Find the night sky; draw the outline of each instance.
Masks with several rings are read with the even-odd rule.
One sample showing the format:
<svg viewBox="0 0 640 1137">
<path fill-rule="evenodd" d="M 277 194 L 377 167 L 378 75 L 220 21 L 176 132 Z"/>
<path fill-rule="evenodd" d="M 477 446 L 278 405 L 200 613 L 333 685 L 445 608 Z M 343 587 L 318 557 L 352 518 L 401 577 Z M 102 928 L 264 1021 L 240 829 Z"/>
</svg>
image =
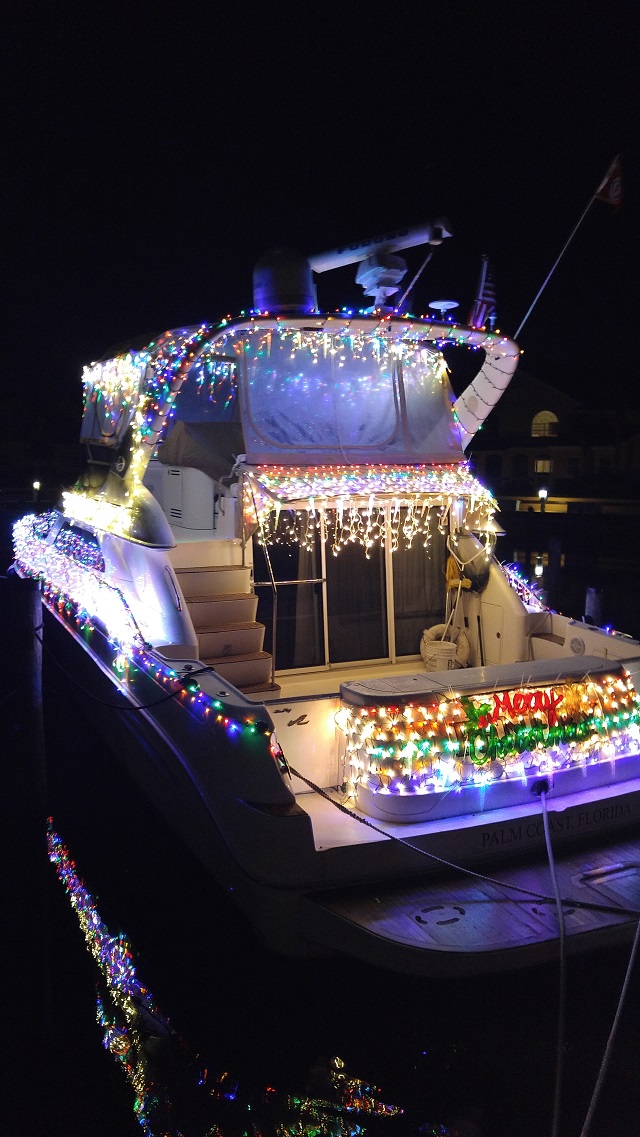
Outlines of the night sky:
<svg viewBox="0 0 640 1137">
<path fill-rule="evenodd" d="M 497 286 L 498 326 L 513 334 L 573 226 L 616 154 L 621 153 L 625 196 L 621 211 L 596 201 L 520 338 L 526 369 L 572 394 L 591 401 L 636 398 L 639 223 L 638 87 L 640 34 L 632 5 L 611 3 L 578 6 L 513 4 L 319 4 L 73 4 L 21 4 L 5 30 L 3 179 L 4 325 L 0 402 L 14 406 L 3 427 L 15 431 L 36 397 L 46 409 L 48 429 L 78 432 L 82 365 L 129 338 L 250 308 L 252 267 L 265 249 L 286 244 L 308 254 L 446 214 L 455 236 L 437 250 L 414 295 L 414 312 L 441 296 L 458 300 L 465 317 L 474 295 L 482 253 L 490 254 Z M 361 305 L 351 268 L 319 279 L 320 306 Z M 421 249 L 407 254 L 411 270 L 421 262 Z"/>
</svg>

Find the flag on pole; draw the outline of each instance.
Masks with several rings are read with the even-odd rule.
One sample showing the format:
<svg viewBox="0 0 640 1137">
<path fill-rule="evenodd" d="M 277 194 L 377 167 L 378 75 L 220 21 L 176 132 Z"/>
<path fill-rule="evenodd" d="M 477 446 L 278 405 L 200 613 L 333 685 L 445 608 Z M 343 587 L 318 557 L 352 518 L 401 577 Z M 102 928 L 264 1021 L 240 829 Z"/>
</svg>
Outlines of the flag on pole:
<svg viewBox="0 0 640 1137">
<path fill-rule="evenodd" d="M 468 325 L 474 327 L 487 327 L 493 329 L 496 319 L 496 301 L 494 279 L 489 264 L 489 256 L 483 255 L 480 276 L 476 298 L 468 318 Z"/>
<path fill-rule="evenodd" d="M 617 155 L 595 193 L 595 198 L 617 208 L 621 205 L 623 197 L 622 175 L 620 159 Z"/>
</svg>

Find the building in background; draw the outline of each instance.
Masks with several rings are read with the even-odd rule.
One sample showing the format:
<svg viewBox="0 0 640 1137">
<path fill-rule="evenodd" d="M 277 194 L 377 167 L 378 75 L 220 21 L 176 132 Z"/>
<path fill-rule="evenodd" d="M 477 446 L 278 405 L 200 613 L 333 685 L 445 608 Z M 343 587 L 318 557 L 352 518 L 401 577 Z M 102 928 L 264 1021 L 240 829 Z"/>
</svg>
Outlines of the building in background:
<svg viewBox="0 0 640 1137">
<path fill-rule="evenodd" d="M 620 413 L 620 407 L 604 398 L 598 406 L 581 403 L 522 370 L 474 440 L 470 461 L 481 479 L 499 499 L 501 526 L 506 531 L 497 548 L 501 560 L 518 564 L 524 575 L 543 586 L 551 606 L 569 614 L 627 628 L 640 636 L 640 414 Z"/>
</svg>

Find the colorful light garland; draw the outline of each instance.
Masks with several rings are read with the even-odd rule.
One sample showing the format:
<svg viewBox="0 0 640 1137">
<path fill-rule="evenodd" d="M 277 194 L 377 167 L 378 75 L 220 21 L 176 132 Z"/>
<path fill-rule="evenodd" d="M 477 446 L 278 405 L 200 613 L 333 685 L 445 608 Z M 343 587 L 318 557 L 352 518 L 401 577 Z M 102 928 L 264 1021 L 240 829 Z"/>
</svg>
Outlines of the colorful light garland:
<svg viewBox="0 0 640 1137">
<path fill-rule="evenodd" d="M 376 543 L 396 550 L 403 541 L 409 548 L 416 537 L 421 537 L 426 548 L 437 526 L 443 528 L 449 512 L 454 506 L 469 511 L 480 530 L 487 527 L 497 506 L 493 497 L 472 475 L 467 464 L 453 464 L 448 466 L 283 467 L 253 467 L 245 469 L 245 517 L 258 526 L 261 543 L 296 543 L 311 549 L 318 532 L 324 531 L 335 555 L 348 543 L 361 544 L 367 551 Z"/>
<path fill-rule="evenodd" d="M 147 374 L 143 390 L 133 418 L 133 451 L 130 469 L 130 476 L 133 489 L 141 485 L 144 471 L 154 449 L 161 437 L 172 414 L 178 393 L 188 371 L 201 351 L 205 340 L 213 330 L 213 324 L 204 323 L 194 329 L 187 329 L 179 333 L 165 333 L 158 343 L 149 345 L 149 350 L 154 355 L 154 367 Z"/>
<path fill-rule="evenodd" d="M 548 606 L 544 604 L 539 595 L 532 584 L 522 577 L 516 565 L 512 564 L 501 564 L 501 568 L 508 581 L 510 586 L 516 593 L 529 610 L 544 611 L 549 611 Z"/>
<path fill-rule="evenodd" d="M 491 352 L 498 359 L 502 358 L 499 349 L 503 344 L 503 354 L 510 357 L 513 343 L 498 331 L 492 332 L 425 316 L 421 317 L 392 313 L 372 317 L 363 312 L 344 311 L 333 314 L 304 317 L 275 317 L 266 312 L 256 312 L 247 319 L 243 314 L 235 320 L 221 321 L 221 333 L 217 338 L 217 348 L 234 346 L 238 352 L 269 357 L 275 344 L 283 345 L 290 353 L 300 350 L 311 351 L 316 357 L 324 357 L 346 351 L 363 360 L 384 360 L 392 348 L 398 357 L 411 359 L 421 352 L 430 352 L 435 363 L 439 349 L 452 344 Z M 240 336 L 243 342 L 238 346 Z"/>
<path fill-rule="evenodd" d="M 94 364 L 84 372 L 85 413 L 89 407 L 102 415 L 107 429 L 100 433 L 104 435 L 110 431 L 120 436 L 114 440 L 122 445 L 125 428 L 131 423 L 132 442 L 123 485 L 123 500 L 114 502 L 109 496 L 109 482 L 96 494 L 75 490 L 63 494 L 65 515 L 74 520 L 87 523 L 105 531 L 127 537 L 131 532 L 133 521 L 132 512 L 142 488 L 142 481 L 147 464 L 173 413 L 176 397 L 189 370 L 202 350 L 213 328 L 212 324 L 202 324 L 198 327 L 166 333 L 141 352 L 124 354 L 104 363 Z"/>
<path fill-rule="evenodd" d="M 235 400 L 237 395 L 237 390 L 235 380 L 235 365 L 233 360 L 221 359 L 209 344 L 201 354 L 192 368 L 189 378 L 194 381 L 196 389 L 199 395 L 204 396 L 214 405 L 219 405 L 222 412 L 227 411 Z"/>
<path fill-rule="evenodd" d="M 96 618 L 106 628 L 111 642 L 122 651 L 130 652 L 134 646 L 143 647 L 145 642 L 133 615 L 120 590 L 106 582 L 99 565 L 68 555 L 65 549 L 57 546 L 57 541 L 50 545 L 40 534 L 42 527 L 36 515 L 26 515 L 13 525 L 13 539 L 15 562 L 20 571 L 25 575 L 39 578 L 43 581 L 46 600 L 58 607 L 73 606 L 75 622 L 84 629 Z M 46 532 L 47 537 L 51 527 Z"/>
<path fill-rule="evenodd" d="M 53 524 L 48 514 L 44 522 L 37 515 L 27 515 L 15 523 L 13 532 L 15 563 L 23 575 L 39 578 L 43 581 L 43 600 L 72 630 L 80 632 L 86 640 L 97 628 L 96 620 L 104 630 L 111 649 L 111 663 L 119 683 L 133 690 L 137 676 L 147 676 L 162 686 L 163 691 L 176 699 L 202 722 L 224 731 L 228 739 L 238 742 L 265 736 L 273 760 L 280 765 L 282 755 L 270 723 L 250 713 L 240 719 L 229 713 L 224 701 L 206 694 L 189 668 L 180 674 L 153 654 L 146 643 L 120 590 L 106 583 L 95 568 L 80 563 L 45 541 Z"/>
<path fill-rule="evenodd" d="M 107 439 L 114 438 L 130 420 L 139 404 L 142 389 L 153 357 L 148 350 L 138 352 L 128 352 L 103 362 L 98 362 L 84 367 L 82 374 L 84 415 L 91 411 L 95 414 L 101 436 Z"/>
<path fill-rule="evenodd" d="M 54 546 L 65 556 L 85 567 L 101 573 L 105 572 L 105 562 L 97 539 L 87 533 L 82 533 L 70 526 L 63 526 L 55 537 Z"/>
<path fill-rule="evenodd" d="M 361 782 L 376 794 L 429 794 L 469 785 L 484 785 L 504 776 L 519 779 L 536 774 L 548 774 L 640 753 L 640 700 L 629 674 L 621 668 L 604 677 L 540 688 L 526 687 L 470 696 L 454 694 L 435 703 L 356 707 L 344 704 L 338 720 L 345 734 L 352 790 Z"/>
</svg>

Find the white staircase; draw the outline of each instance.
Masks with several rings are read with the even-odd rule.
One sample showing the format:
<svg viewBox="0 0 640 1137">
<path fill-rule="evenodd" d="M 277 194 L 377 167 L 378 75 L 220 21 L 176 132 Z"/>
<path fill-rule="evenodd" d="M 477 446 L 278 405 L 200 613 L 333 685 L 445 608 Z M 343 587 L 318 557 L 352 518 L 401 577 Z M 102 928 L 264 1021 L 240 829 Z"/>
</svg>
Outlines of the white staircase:
<svg viewBox="0 0 640 1137">
<path fill-rule="evenodd" d="M 200 660 L 248 695 L 263 698 L 266 693 L 279 691 L 279 686 L 272 682 L 272 656 L 263 650 L 265 626 L 255 621 L 258 599 L 252 587 L 250 566 L 237 563 L 210 564 L 198 563 L 199 555 L 210 554 L 212 544 L 223 546 L 228 542 L 189 542 L 188 555 L 186 544 L 180 546 L 170 555 L 197 635 Z M 231 559 L 230 550 L 219 548 L 225 559 Z"/>
</svg>

